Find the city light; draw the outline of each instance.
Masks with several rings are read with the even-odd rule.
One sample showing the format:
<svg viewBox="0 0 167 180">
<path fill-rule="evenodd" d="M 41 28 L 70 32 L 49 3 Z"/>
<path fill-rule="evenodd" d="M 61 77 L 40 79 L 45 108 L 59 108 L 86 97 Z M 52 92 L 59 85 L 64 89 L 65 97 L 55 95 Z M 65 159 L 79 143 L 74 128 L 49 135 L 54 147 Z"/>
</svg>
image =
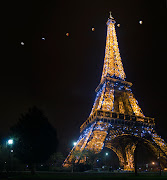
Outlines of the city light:
<svg viewBox="0 0 167 180">
<path fill-rule="evenodd" d="M 77 144 L 77 142 L 73 142 L 73 145 L 76 146 Z"/>
<path fill-rule="evenodd" d="M 10 145 L 14 144 L 13 143 L 13 139 L 10 139 L 6 142 Z"/>
<path fill-rule="evenodd" d="M 143 22 L 144 21 L 139 21 L 139 24 L 142 24 Z"/>
</svg>

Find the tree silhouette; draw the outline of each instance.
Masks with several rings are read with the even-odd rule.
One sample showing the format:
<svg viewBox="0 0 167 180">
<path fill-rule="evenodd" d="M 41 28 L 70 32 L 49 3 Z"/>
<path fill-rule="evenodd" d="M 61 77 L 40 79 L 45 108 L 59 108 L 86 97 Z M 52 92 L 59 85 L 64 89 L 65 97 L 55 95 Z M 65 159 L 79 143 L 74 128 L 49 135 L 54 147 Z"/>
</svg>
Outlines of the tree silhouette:
<svg viewBox="0 0 167 180">
<path fill-rule="evenodd" d="M 64 161 L 65 158 L 61 152 L 55 152 L 57 153 L 53 153 L 48 160 L 49 166 L 50 166 L 50 170 L 61 170 L 62 169 L 62 165 Z"/>
<path fill-rule="evenodd" d="M 12 137 L 13 135 L 15 143 L 13 145 L 15 156 L 23 162 L 28 164 L 31 169 L 31 173 L 35 173 L 35 164 L 38 163 L 42 163 L 46 161 L 50 156 L 50 155 L 56 151 L 58 145 L 57 134 L 55 129 L 49 122 L 47 118 L 41 110 L 36 107 L 32 107 L 34 108 L 30 108 L 26 114 L 22 114 L 20 118 L 19 119 L 18 123 L 11 127 Z"/>
<path fill-rule="evenodd" d="M 84 152 L 86 159 L 86 163 L 90 164 L 91 166 L 92 171 L 94 166 L 94 165 L 96 158 L 97 160 L 98 154 L 95 150 L 96 149 L 86 149 Z"/>
</svg>

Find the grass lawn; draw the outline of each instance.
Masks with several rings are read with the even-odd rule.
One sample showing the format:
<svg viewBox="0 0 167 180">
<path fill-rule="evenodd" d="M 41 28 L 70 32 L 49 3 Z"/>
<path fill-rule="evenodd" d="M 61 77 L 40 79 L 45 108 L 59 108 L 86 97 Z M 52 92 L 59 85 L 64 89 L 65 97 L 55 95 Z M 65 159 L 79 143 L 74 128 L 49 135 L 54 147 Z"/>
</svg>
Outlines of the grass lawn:
<svg viewBox="0 0 167 180">
<path fill-rule="evenodd" d="M 154 180 L 158 179 L 163 180 L 167 179 L 167 175 L 162 174 L 162 176 L 160 176 L 157 174 L 140 174 L 136 177 L 134 174 L 130 173 L 131 174 L 125 173 L 48 173 L 42 172 L 44 173 L 37 173 L 34 175 L 28 174 L 12 175 L 7 179 L 16 180 L 36 180 L 40 179 L 45 180 L 53 180 L 51 179 L 60 180 L 77 180 L 75 179 L 84 180 L 105 180 L 120 180 L 120 179 L 124 180 L 128 179 L 133 180 L 133 179 Z M 5 180 L 8 178 L 0 178 L 1 180 Z"/>
</svg>

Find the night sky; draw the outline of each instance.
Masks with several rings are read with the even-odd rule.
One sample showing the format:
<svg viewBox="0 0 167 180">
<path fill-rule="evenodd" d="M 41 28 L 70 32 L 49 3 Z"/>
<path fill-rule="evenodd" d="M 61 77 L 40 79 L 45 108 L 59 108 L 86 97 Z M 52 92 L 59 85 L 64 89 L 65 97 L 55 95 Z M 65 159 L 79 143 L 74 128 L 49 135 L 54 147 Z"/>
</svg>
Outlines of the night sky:
<svg viewBox="0 0 167 180">
<path fill-rule="evenodd" d="M 110 10 L 120 27 L 116 28 L 120 52 L 126 75 L 126 80 L 133 83 L 132 90 L 139 104 L 145 115 L 156 119 L 156 128 L 160 135 L 167 141 L 167 115 L 166 70 L 166 44 L 167 40 L 166 33 L 167 32 L 166 1 L 160 0 L 148 1 L 144 0 L 126 1 L 121 0 L 85 1 L 63 1 L 12 1 L 1 5 L 2 10 L 1 21 L 1 49 L 0 72 L 0 133 L 4 135 L 8 133 L 10 127 L 17 122 L 21 113 L 25 113 L 28 109 L 34 105 L 42 109 L 50 121 L 57 130 L 60 143 L 60 150 L 64 151 L 72 146 L 73 141 L 77 140 L 79 133 L 79 127 L 89 116 L 96 95 L 95 90 L 99 83 L 101 77 L 105 50 L 106 30 L 106 24 Z M 141 19 L 144 24 L 138 24 Z M 96 31 L 91 31 L 93 26 Z M 68 31 L 69 36 L 65 36 Z M 44 36 L 45 40 L 41 40 Z M 24 45 L 20 44 L 24 41 Z"/>
</svg>

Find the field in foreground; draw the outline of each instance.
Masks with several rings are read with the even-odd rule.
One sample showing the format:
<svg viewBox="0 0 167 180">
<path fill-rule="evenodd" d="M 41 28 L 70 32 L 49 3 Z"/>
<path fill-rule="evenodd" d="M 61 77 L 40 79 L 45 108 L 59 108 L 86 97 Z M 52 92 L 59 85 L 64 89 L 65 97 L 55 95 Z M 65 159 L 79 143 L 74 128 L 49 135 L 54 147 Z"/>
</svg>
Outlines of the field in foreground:
<svg viewBox="0 0 167 180">
<path fill-rule="evenodd" d="M 85 180 L 106 180 L 110 180 L 108 179 L 114 180 L 118 180 L 122 179 L 124 180 L 128 179 L 132 180 L 133 179 L 154 180 L 158 179 L 163 180 L 167 179 L 167 174 L 164 174 L 163 172 L 162 176 L 160 176 L 156 173 L 146 173 L 148 174 L 142 173 L 138 174 L 138 176 L 136 176 L 132 173 L 55 173 L 38 172 L 34 175 L 32 175 L 28 173 L 21 173 L 9 174 L 8 178 L 4 176 L 6 175 L 2 175 L 0 178 L 2 180 L 12 179 L 13 180 L 40 180 L 38 179 L 45 180 L 54 180 L 52 179 L 59 180 L 78 180 L 76 179 Z"/>
</svg>

